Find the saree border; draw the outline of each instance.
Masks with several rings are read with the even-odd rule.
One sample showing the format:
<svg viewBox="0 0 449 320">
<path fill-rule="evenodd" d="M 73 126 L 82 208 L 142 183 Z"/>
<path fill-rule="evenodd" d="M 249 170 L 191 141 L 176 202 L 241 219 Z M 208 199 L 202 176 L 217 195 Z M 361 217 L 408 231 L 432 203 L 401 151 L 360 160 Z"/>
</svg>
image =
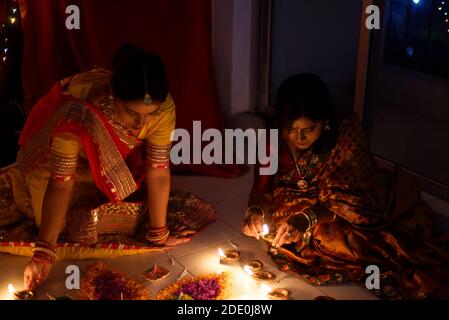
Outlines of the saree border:
<svg viewBox="0 0 449 320">
<path fill-rule="evenodd" d="M 107 186 L 114 200 L 122 200 L 137 190 L 137 186 L 131 173 L 117 147 L 104 124 L 96 113 L 82 103 L 77 101 L 68 101 L 60 106 L 36 134 L 34 134 L 26 144 L 22 146 L 18 154 L 17 162 L 21 171 L 24 173 L 28 172 L 40 163 L 46 160 L 46 155 L 49 149 L 52 135 L 64 122 L 72 127 L 75 126 L 77 131 L 84 130 L 96 148 L 100 170 L 100 174 Z M 92 159 L 89 159 L 91 170 L 93 169 Z M 87 141 L 82 141 L 84 147 Z M 83 134 L 78 132 L 78 136 Z"/>
</svg>

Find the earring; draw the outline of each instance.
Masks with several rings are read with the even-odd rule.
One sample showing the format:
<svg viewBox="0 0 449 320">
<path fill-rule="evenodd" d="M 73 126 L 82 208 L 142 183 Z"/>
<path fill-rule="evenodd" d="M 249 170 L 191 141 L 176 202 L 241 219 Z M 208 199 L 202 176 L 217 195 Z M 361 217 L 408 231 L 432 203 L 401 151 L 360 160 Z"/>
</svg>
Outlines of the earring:
<svg viewBox="0 0 449 320">
<path fill-rule="evenodd" d="M 144 97 L 144 103 L 148 105 L 152 103 L 152 99 L 148 92 L 147 92 Z"/>
<path fill-rule="evenodd" d="M 152 103 L 153 102 L 151 97 L 148 91 L 148 83 L 146 73 L 145 66 L 143 69 L 144 76 L 144 80 L 145 88 L 146 92 L 144 98 L 144 103 L 148 105 Z"/>
</svg>

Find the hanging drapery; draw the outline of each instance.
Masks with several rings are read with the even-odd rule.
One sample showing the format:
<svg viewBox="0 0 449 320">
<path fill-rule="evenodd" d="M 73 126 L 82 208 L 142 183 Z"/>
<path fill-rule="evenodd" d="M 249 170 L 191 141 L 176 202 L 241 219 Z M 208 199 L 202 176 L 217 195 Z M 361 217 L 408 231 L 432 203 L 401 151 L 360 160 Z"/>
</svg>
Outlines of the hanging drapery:
<svg viewBox="0 0 449 320">
<path fill-rule="evenodd" d="M 85 0 L 19 0 L 24 31 L 23 84 L 26 111 L 29 111 L 39 98 L 46 94 L 53 84 L 60 79 L 75 73 L 87 70 L 95 66 L 110 68 L 112 55 L 122 43 L 127 42 L 135 44 L 160 55 L 166 65 L 170 86 L 170 91 L 177 106 L 177 128 L 186 128 L 192 135 L 192 121 L 201 119 L 202 129 L 213 128 L 224 129 L 224 120 L 219 107 L 212 65 L 211 38 L 211 1 L 207 0 L 184 1 L 180 0 L 149 0 L 145 1 L 129 0 L 95 1 Z M 225 177 L 239 176 L 245 169 L 241 166 L 231 165 L 181 165 L 173 168 L 178 171 Z M 66 20 L 70 13 L 66 13 L 66 8 L 70 5 L 76 5 L 80 10 L 80 29 L 66 29 Z"/>
</svg>

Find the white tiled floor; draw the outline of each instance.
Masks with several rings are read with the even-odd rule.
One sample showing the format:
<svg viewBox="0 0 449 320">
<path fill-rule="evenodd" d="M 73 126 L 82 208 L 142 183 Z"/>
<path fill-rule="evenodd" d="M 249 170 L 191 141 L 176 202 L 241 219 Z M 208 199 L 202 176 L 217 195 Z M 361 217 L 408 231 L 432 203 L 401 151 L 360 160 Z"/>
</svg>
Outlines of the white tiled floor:
<svg viewBox="0 0 449 320">
<path fill-rule="evenodd" d="M 252 182 L 252 170 L 245 175 L 235 179 L 228 179 L 188 176 L 173 177 L 173 189 L 182 190 L 187 190 L 214 204 L 217 210 L 218 221 L 207 228 L 190 242 L 179 246 L 169 251 L 174 261 L 173 266 L 169 256 L 162 252 L 138 255 L 106 260 L 105 262 L 119 270 L 127 272 L 147 286 L 153 295 L 176 280 L 186 267 L 190 275 L 196 275 L 224 270 L 231 272 L 233 279 L 233 286 L 230 299 L 265 299 L 261 285 L 244 274 L 241 265 L 227 266 L 219 264 L 217 252 L 218 248 L 227 249 L 234 249 L 229 240 L 237 245 L 242 255 L 241 259 L 242 263 L 252 259 L 260 259 L 265 265 L 265 269 L 274 273 L 280 283 L 273 282 L 267 285 L 271 287 L 282 287 L 290 290 L 292 299 L 312 299 L 318 296 L 328 295 L 336 299 L 377 299 L 374 295 L 357 285 L 351 284 L 317 287 L 308 284 L 296 276 L 287 276 L 277 269 L 266 253 L 266 244 L 243 236 L 240 227 L 246 206 L 248 195 Z M 17 288 L 21 288 L 23 269 L 29 259 L 0 253 L 0 299 L 9 299 L 11 295 L 7 291 L 7 286 L 10 282 Z M 79 266 L 82 273 L 92 261 L 57 261 L 48 280 L 39 290 L 38 298 L 46 300 L 46 292 L 53 296 L 58 296 L 68 294 L 72 297 L 77 297 L 76 292 L 68 292 L 65 288 L 65 282 L 67 275 L 65 271 L 66 266 L 72 264 Z M 140 273 L 152 267 L 156 263 L 163 266 L 171 271 L 170 276 L 153 285 L 144 279 Z M 423 194 L 423 198 L 428 201 L 436 211 L 449 214 L 449 204 L 430 195 Z"/>
</svg>

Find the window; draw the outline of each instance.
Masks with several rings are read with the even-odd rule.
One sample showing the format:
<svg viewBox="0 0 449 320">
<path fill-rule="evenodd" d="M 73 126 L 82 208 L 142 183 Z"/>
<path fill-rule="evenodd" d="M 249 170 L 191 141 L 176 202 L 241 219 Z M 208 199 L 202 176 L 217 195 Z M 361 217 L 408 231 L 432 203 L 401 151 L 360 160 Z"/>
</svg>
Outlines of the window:
<svg viewBox="0 0 449 320">
<path fill-rule="evenodd" d="M 398 66 L 441 77 L 449 78 L 449 0 L 391 0 L 389 5 L 386 9 L 389 11 L 387 25 L 387 32 L 385 41 L 384 60 L 386 64 Z"/>
</svg>

